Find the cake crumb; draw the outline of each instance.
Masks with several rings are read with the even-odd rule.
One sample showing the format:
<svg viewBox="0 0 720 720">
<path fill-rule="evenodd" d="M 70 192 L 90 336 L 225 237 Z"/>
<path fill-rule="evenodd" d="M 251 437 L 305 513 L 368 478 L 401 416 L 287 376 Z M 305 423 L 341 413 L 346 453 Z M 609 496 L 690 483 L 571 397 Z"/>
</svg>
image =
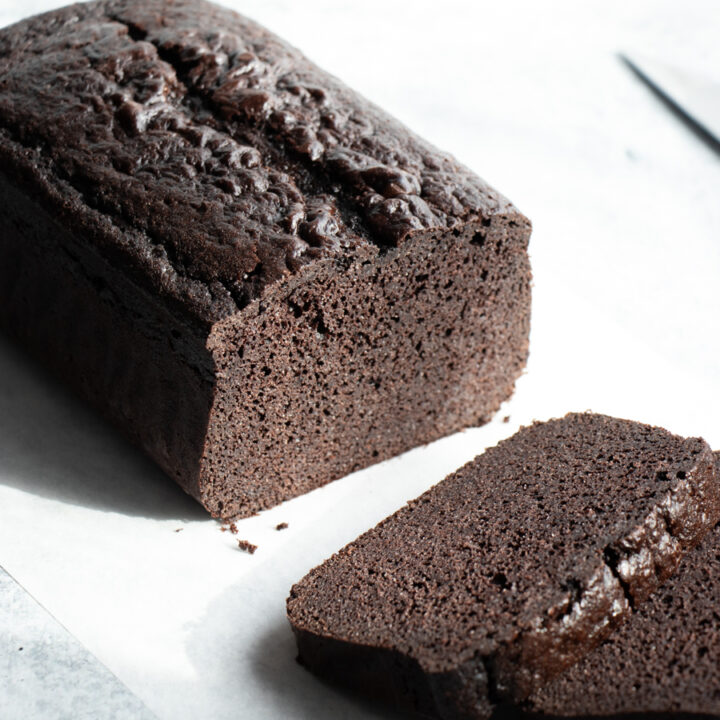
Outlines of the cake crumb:
<svg viewBox="0 0 720 720">
<path fill-rule="evenodd" d="M 503 418 L 502 422 L 507 424 L 508 423 L 510 422 L 510 416 L 508 415 Z"/>
<path fill-rule="evenodd" d="M 238 533 L 238 529 L 236 524 L 234 523 L 230 523 L 229 528 L 229 530 L 232 534 L 237 535 Z"/>
<path fill-rule="evenodd" d="M 250 554 L 254 554 L 257 549 L 257 546 L 253 544 L 246 540 L 238 540 L 238 548 Z"/>
<path fill-rule="evenodd" d="M 177 533 L 182 531 L 184 529 L 182 528 L 178 528 L 173 531 Z"/>
<path fill-rule="evenodd" d="M 279 531 L 282 530 L 286 529 L 289 527 L 287 522 L 282 522 L 278 524 L 275 529 Z"/>
</svg>

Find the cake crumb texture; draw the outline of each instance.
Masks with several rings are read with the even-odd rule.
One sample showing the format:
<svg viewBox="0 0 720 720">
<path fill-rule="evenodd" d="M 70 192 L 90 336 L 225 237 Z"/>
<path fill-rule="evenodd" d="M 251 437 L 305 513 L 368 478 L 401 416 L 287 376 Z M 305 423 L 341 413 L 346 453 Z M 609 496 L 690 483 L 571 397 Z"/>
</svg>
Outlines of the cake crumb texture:
<svg viewBox="0 0 720 720">
<path fill-rule="evenodd" d="M 487 717 L 497 703 L 521 701 L 591 651 L 650 597 L 720 517 L 720 492 L 709 447 L 701 438 L 683 439 L 657 427 L 586 413 L 530 425 L 475 459 L 314 569 L 290 591 L 288 611 L 304 666 L 335 682 L 376 689 L 416 710 L 445 718 Z"/>
</svg>

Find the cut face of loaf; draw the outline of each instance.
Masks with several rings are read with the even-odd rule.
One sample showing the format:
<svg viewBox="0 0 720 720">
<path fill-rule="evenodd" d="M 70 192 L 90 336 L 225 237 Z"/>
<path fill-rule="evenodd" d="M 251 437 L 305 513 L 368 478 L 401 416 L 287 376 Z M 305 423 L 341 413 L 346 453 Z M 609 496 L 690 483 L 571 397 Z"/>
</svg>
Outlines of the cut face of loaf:
<svg viewBox="0 0 720 720">
<path fill-rule="evenodd" d="M 534 694 L 526 704 L 527 716 L 581 718 L 633 717 L 671 718 L 686 717 L 707 718 L 720 716 L 720 526 L 716 526 L 696 549 L 686 555 L 676 573 L 644 603 L 635 615 L 601 646 L 563 674 L 552 684 Z M 507 717 L 517 718 L 520 714 L 516 708 L 507 711 Z M 720 474 L 720 454 L 715 453 L 716 471 Z"/>
<path fill-rule="evenodd" d="M 0 30 L 0 213 L 4 229 L 0 242 L 0 323 L 96 405 L 216 516 L 248 515 L 372 463 L 489 418 L 510 394 L 527 358 L 530 308 L 529 223 L 509 202 L 454 159 L 431 146 L 257 24 L 214 5 L 186 0 L 113 0 L 73 6 Z"/>
<path fill-rule="evenodd" d="M 600 415 L 574 413 L 559 420 L 533 424 L 475 459 L 316 568 L 291 590 L 287 613 L 296 636 L 301 663 L 318 675 L 375 696 L 384 695 L 419 712 L 444 718 L 487 718 L 497 703 L 517 703 L 592 650 L 631 614 L 676 568 L 685 552 L 696 545 L 720 517 L 720 483 L 714 471 L 712 453 L 703 439 L 683 439 L 658 428 Z"/>
<path fill-rule="evenodd" d="M 485 422 L 512 392 L 514 380 L 526 360 L 528 319 L 518 305 L 528 306 L 528 287 L 519 287 L 519 276 L 526 272 L 524 248 L 511 234 L 507 219 L 495 218 L 485 251 L 472 245 L 473 227 L 467 228 L 459 235 L 419 234 L 397 249 L 356 259 L 340 272 L 335 262 L 320 263 L 289 290 L 284 286 L 241 314 L 218 324 L 209 341 L 218 375 L 201 471 L 205 503 L 219 512 L 266 507 L 458 429 Z M 237 417 L 243 418 L 238 438 Z"/>
</svg>

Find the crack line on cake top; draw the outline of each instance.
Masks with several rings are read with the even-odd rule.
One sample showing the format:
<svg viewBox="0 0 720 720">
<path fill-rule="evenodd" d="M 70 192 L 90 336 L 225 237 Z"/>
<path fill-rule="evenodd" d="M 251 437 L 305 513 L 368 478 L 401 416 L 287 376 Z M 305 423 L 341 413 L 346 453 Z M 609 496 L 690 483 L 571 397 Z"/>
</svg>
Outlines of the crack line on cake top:
<svg viewBox="0 0 720 720">
<path fill-rule="evenodd" d="M 487 691 L 487 698 L 491 705 L 495 706 L 501 703 L 503 699 L 502 694 L 494 665 L 491 658 L 479 653 L 477 659 L 482 668 L 485 675 Z"/>
<path fill-rule="evenodd" d="M 137 42 L 147 42 L 154 47 L 160 59 L 172 67 L 185 92 L 185 106 L 189 108 L 195 102 L 212 118 L 216 128 L 235 140 L 254 146 L 264 157 L 266 166 L 287 166 L 296 173 L 293 179 L 302 193 L 309 199 L 314 197 L 327 199 L 329 205 L 328 212 L 333 215 L 333 208 L 340 216 L 349 240 L 376 244 L 382 251 L 386 246 L 373 233 L 360 212 L 353 207 L 349 192 L 331 178 L 324 177 L 319 167 L 301 152 L 292 148 L 271 123 L 253 119 L 228 110 L 228 105 L 216 101 L 214 91 L 204 89 L 202 82 L 192 77 L 202 57 L 194 62 L 182 58 L 182 48 L 169 46 L 149 36 L 148 32 L 134 23 L 115 15 L 110 15 L 112 20 L 126 26 L 130 37 Z M 317 235 L 316 229 L 309 228 L 309 233 L 319 239 L 332 242 L 332 235 Z M 303 224 L 299 222 L 291 229 L 306 240 Z M 266 142 L 258 142 L 262 137 Z"/>
<path fill-rule="evenodd" d="M 396 244 L 411 232 L 422 229 L 455 227 L 474 217 L 478 219 L 513 208 L 511 204 L 448 154 L 438 151 L 367 101 L 363 101 L 339 81 L 324 73 L 295 50 L 252 21 L 235 14 L 223 15 L 223 25 L 212 22 L 215 10 L 209 5 L 177 9 L 151 1 L 145 5 L 111 2 L 115 17 L 133 23 L 163 53 L 171 52 L 175 57 L 170 61 L 177 69 L 179 61 L 186 84 L 201 92 L 219 114 L 240 127 L 259 127 L 301 159 L 313 174 L 331 176 L 372 229 L 367 238 L 377 245 Z"/>
<path fill-rule="evenodd" d="M 620 573 L 618 567 L 621 561 L 620 551 L 608 544 L 603 551 L 603 561 L 606 566 L 618 583 L 624 597 L 627 602 L 631 612 L 635 612 L 635 600 L 630 586 Z"/>
<path fill-rule="evenodd" d="M 260 172 L 269 184 L 268 191 L 273 193 L 276 186 L 287 188 L 288 196 L 297 202 L 288 204 L 287 211 L 279 221 L 298 248 L 289 256 L 285 255 L 284 262 L 289 273 L 296 272 L 301 265 L 333 252 L 342 244 L 360 239 L 348 234 L 341 219 L 337 216 L 338 208 L 334 198 L 324 194 L 312 194 L 296 184 L 297 179 L 283 172 L 275 170 L 277 158 L 267 158 L 267 152 L 272 148 L 269 144 L 262 148 L 244 133 L 238 136 L 230 130 L 228 125 L 217 117 L 217 109 L 188 79 L 178 58 L 158 44 L 146 41 L 147 33 L 134 23 L 128 22 L 112 14 L 108 18 L 125 28 L 129 37 L 136 42 L 142 42 L 153 48 L 157 59 L 171 67 L 183 95 L 179 102 L 171 104 L 173 109 L 183 114 L 199 128 L 206 129 L 225 137 L 239 148 L 249 148 L 258 153 L 258 161 L 248 166 L 251 170 Z M 263 262 L 260 258 L 254 267 L 243 274 L 242 278 L 246 283 L 253 277 L 262 283 L 264 271 Z M 239 297 L 233 286 L 227 286 L 240 310 L 260 293 L 250 291 L 250 297 Z M 259 238 L 269 229 L 261 223 L 256 226 L 256 234 Z M 233 176 L 231 172 L 227 183 L 232 191 Z M 336 238 L 348 237 L 347 241 L 339 243 Z M 162 130 L 175 131 L 171 125 Z"/>
</svg>

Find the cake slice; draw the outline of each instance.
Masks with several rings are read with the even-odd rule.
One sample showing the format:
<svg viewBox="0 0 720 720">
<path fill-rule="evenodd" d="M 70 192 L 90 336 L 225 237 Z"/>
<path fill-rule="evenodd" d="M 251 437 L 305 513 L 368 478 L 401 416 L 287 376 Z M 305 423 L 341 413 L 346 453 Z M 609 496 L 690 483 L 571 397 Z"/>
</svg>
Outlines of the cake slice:
<svg viewBox="0 0 720 720">
<path fill-rule="evenodd" d="M 686 555 L 677 571 L 638 611 L 631 619 L 602 645 L 560 676 L 554 683 L 532 695 L 526 707 L 530 716 L 587 718 L 638 717 L 645 715 L 652 718 L 687 716 L 720 717 L 720 526 L 716 526 L 706 537 L 700 546 Z M 716 467 L 720 474 L 720 454 L 716 453 Z M 519 712 L 508 711 L 506 716 L 515 717 Z"/>
<path fill-rule="evenodd" d="M 286 605 L 303 665 L 322 677 L 431 715 L 447 718 L 487 718 L 497 703 L 521 701 L 594 648 L 630 615 L 674 571 L 686 551 L 696 546 L 720 517 L 720 485 L 714 471 L 712 452 L 702 438 L 684 439 L 659 428 L 595 414 L 571 414 L 561 419 L 531 425 L 484 453 L 314 569 L 292 589 Z"/>
<path fill-rule="evenodd" d="M 198 0 L 103 0 L 52 11 L 0 31 L 0 325 L 112 420 L 185 489 L 217 517 L 247 516 L 373 463 L 490 418 L 511 392 L 527 358 L 530 309 L 529 222 L 511 203 L 463 165 L 426 142 L 261 26 L 227 9 Z"/>
</svg>

